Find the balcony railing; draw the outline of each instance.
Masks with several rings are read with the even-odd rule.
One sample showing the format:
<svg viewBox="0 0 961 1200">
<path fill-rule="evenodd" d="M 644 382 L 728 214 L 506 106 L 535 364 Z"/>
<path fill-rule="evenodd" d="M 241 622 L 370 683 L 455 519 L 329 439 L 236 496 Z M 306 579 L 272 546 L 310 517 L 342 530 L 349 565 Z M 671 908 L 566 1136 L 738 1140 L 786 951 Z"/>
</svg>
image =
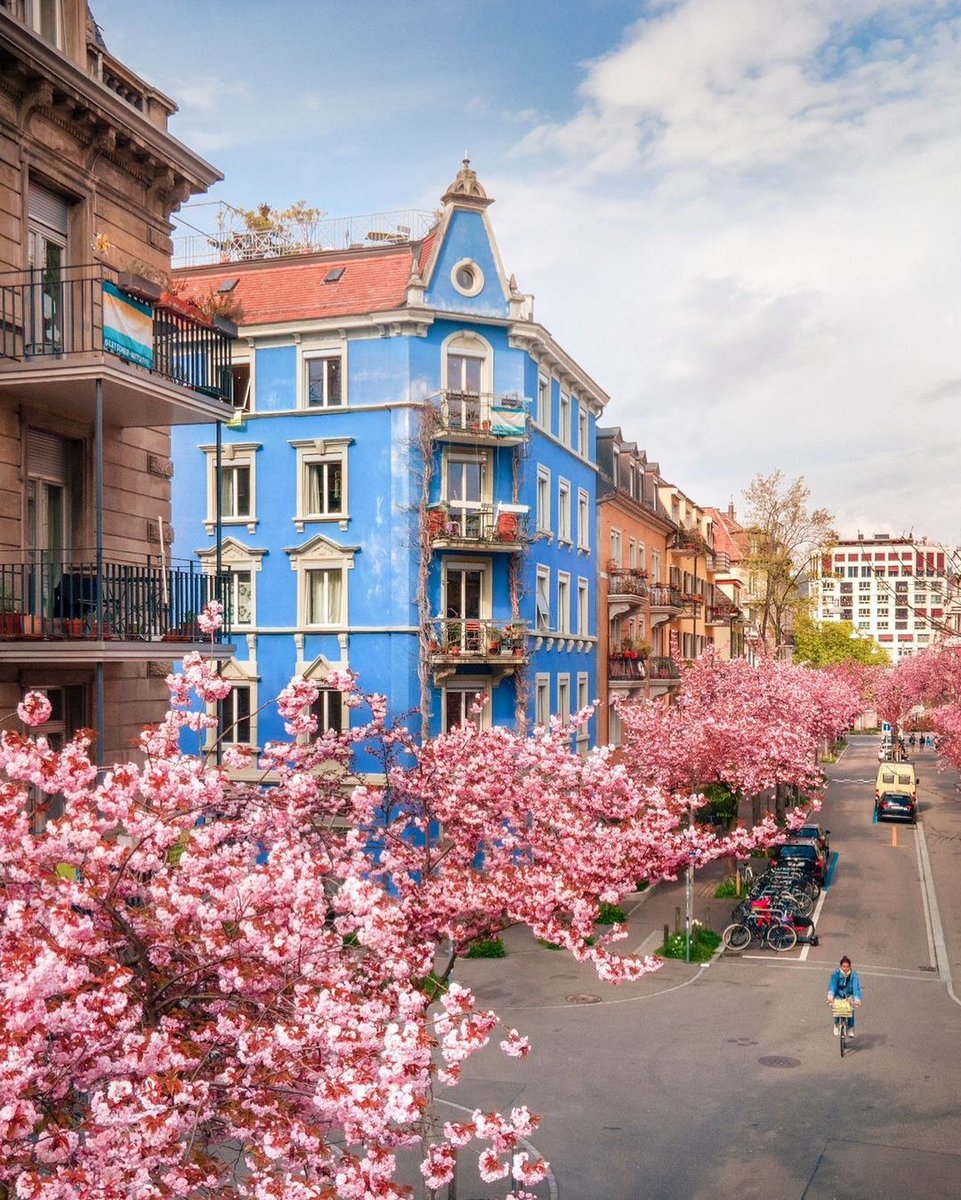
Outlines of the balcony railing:
<svg viewBox="0 0 961 1200">
<path fill-rule="evenodd" d="M 500 441 L 517 442 L 527 437 L 527 407 L 521 397 L 486 393 L 474 393 L 449 390 L 441 393 L 435 409 L 437 416 L 436 432 L 441 435 L 461 439 L 496 442 Z"/>
<path fill-rule="evenodd" d="M 647 676 L 646 661 L 635 656 L 631 657 L 615 653 L 610 655 L 609 662 L 608 678 L 613 681 L 643 681 Z"/>
<path fill-rule="evenodd" d="M 715 605 L 709 606 L 706 612 L 706 619 L 708 624 L 723 625 L 739 618 L 739 610 L 733 606 Z"/>
<path fill-rule="evenodd" d="M 680 589 L 667 585 L 655 584 L 650 589 L 650 599 L 652 607 L 680 609 L 683 605 Z"/>
<path fill-rule="evenodd" d="M 527 513 L 503 510 L 493 505 L 484 505 L 473 508 L 448 508 L 443 506 L 427 509 L 427 530 L 432 541 L 436 544 L 452 544 L 460 547 L 468 544 L 491 549 L 512 548 L 528 540 Z"/>
<path fill-rule="evenodd" d="M 226 401 L 231 400 L 231 347 L 233 333 L 204 316 L 196 307 L 144 281 L 136 282 L 100 264 L 83 266 L 0 273 L 0 359 L 19 361 L 36 360 L 54 362 L 85 354 L 106 353 L 204 395 Z"/>
<path fill-rule="evenodd" d="M 485 618 L 439 618 L 430 622 L 426 631 L 431 658 L 451 659 L 466 658 L 473 660 L 482 659 L 524 658 L 528 653 L 528 634 L 526 629 L 512 622 Z"/>
<path fill-rule="evenodd" d="M 670 657 L 653 657 L 648 660 L 647 669 L 647 678 L 653 680 L 680 680 L 680 669 L 676 661 Z"/>
<path fill-rule="evenodd" d="M 229 588 L 195 564 L 165 566 L 156 558 L 137 563 L 104 561 L 98 572 L 97 561 L 80 557 L 67 559 L 38 551 L 26 561 L 0 563 L 0 640 L 106 640 L 196 642 L 209 640 L 197 625 L 197 616 L 211 599 L 221 599 L 229 610 Z M 224 641 L 229 637 L 230 613 L 226 610 L 224 624 L 214 641 Z"/>
<path fill-rule="evenodd" d="M 644 599 L 649 595 L 649 588 L 646 577 L 643 573 L 627 568 L 610 568 L 609 575 L 609 597 L 615 595 L 626 595 Z"/>
</svg>

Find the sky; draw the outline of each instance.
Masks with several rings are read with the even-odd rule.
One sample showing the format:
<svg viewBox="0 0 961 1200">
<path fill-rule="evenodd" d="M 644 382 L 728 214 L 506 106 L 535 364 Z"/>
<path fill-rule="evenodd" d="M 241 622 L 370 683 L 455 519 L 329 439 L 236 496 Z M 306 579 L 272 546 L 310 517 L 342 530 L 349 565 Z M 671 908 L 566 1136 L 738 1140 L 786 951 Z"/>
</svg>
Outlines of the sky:
<svg viewBox="0 0 961 1200">
<path fill-rule="evenodd" d="M 171 132 L 214 163 L 226 177 L 209 195 L 243 207 L 305 200 L 333 217 L 437 205 L 466 151 L 494 204 L 490 214 L 506 268 L 536 300 L 535 316 L 611 397 L 602 423 L 621 427 L 698 504 L 743 507 L 743 491 L 757 473 L 805 477 L 813 505 L 832 511 L 842 536 L 883 532 L 961 543 L 961 246 L 961 0 L 292 0 L 90 0 L 110 51 L 179 103 Z"/>
</svg>

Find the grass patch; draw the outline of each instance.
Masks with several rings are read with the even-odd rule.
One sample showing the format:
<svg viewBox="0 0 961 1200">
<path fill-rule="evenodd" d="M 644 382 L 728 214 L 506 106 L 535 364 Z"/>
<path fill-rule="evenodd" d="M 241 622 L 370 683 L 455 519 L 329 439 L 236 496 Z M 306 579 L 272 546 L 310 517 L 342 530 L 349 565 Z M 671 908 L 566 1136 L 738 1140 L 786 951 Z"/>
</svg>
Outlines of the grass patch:
<svg viewBox="0 0 961 1200">
<path fill-rule="evenodd" d="M 472 959 L 497 959 L 506 957 L 506 948 L 501 937 L 493 938 L 478 938 L 471 943 L 465 957 Z"/>
<path fill-rule="evenodd" d="M 558 951 L 563 949 L 563 947 L 556 943 L 551 942 L 545 939 L 537 938 L 536 940 L 539 945 L 544 948 L 550 950 Z"/>
<path fill-rule="evenodd" d="M 609 925 L 626 922 L 627 918 L 626 912 L 620 905 L 602 902 L 599 907 L 599 912 L 596 920 L 596 924 Z"/>
<path fill-rule="evenodd" d="M 690 957 L 690 961 L 702 963 L 710 960 L 721 942 L 721 936 L 696 922 L 694 924 Z M 683 960 L 687 959 L 687 932 L 673 934 L 656 953 L 663 957 Z"/>
<path fill-rule="evenodd" d="M 734 880 L 726 879 L 719 884 L 715 890 L 714 897 L 720 899 L 737 898 L 738 894 L 735 881 Z"/>
</svg>

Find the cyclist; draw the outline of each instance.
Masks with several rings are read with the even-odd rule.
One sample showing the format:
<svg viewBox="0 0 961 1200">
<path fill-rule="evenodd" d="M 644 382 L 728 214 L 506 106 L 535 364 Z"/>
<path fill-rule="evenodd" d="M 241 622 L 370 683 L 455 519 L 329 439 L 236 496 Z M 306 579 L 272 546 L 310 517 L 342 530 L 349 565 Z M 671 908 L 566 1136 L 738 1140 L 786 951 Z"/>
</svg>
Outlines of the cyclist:
<svg viewBox="0 0 961 1200">
<path fill-rule="evenodd" d="M 850 958 L 845 955 L 840 960 L 839 968 L 834 971 L 831 977 L 827 997 L 828 1004 L 832 1004 L 835 999 L 851 999 L 855 1009 L 862 1004 L 862 991 L 859 975 L 853 971 Z M 854 1037 L 854 1030 L 855 1018 L 852 1010 L 852 1014 L 847 1020 L 847 1037 Z M 840 1028 L 837 1020 L 834 1020 L 834 1036 L 839 1036 Z"/>
</svg>

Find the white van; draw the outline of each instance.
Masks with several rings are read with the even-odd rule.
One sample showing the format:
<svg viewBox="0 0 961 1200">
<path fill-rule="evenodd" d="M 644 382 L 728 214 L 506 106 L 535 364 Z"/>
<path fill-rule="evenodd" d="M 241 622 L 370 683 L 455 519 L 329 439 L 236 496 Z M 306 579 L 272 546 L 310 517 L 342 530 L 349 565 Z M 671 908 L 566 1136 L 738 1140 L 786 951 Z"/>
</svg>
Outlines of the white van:
<svg viewBox="0 0 961 1200">
<path fill-rule="evenodd" d="M 905 794 L 910 795 L 916 802 L 918 779 L 913 764 L 905 762 L 884 761 L 879 765 L 876 784 L 876 801 L 886 792 Z"/>
</svg>

